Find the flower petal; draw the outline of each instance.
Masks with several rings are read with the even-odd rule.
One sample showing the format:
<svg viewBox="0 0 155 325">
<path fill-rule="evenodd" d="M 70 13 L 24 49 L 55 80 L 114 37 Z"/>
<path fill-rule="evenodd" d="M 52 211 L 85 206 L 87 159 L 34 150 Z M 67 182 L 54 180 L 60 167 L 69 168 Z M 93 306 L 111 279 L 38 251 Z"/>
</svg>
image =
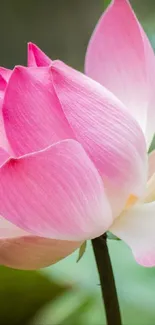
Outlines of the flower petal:
<svg viewBox="0 0 155 325">
<path fill-rule="evenodd" d="M 34 44 L 30 42 L 29 44 L 28 42 L 28 66 L 30 67 L 35 66 L 33 67 L 39 66 L 37 67 L 49 66 L 52 62 L 52 60 L 47 56 L 46 55 L 43 51 L 41 51 L 39 47 L 38 47 Z"/>
<path fill-rule="evenodd" d="M 25 231 L 21 229 L 7 220 L 5 219 L 1 216 L 0 217 L 0 240 L 4 239 L 7 240 L 10 238 L 15 238 L 23 236 L 29 236 L 29 234 Z M 1 247 L 1 243 L 0 245 Z"/>
<path fill-rule="evenodd" d="M 2 108 L 5 128 L 7 137 L 16 156 L 24 155 L 24 154 L 42 149 L 62 139 L 73 137 L 72 132 L 62 110 L 59 102 L 54 90 L 51 78 L 51 74 L 50 69 L 45 67 L 41 68 L 34 68 L 16 67 L 13 72 L 10 79 L 6 90 Z"/>
<path fill-rule="evenodd" d="M 4 124 L 1 108 L 0 106 L 0 167 L 12 154 L 13 156 L 13 152 L 11 147 L 8 141 L 8 138 L 7 138 L 4 126 Z M 0 105 L 1 107 L 1 102 Z"/>
<path fill-rule="evenodd" d="M 8 81 L 11 75 L 12 71 L 8 69 L 1 67 L 0 68 L 0 109 L 1 111 L 1 107 L 3 102 L 5 91 L 7 84 Z"/>
<path fill-rule="evenodd" d="M 153 175 L 155 172 L 155 150 L 154 150 L 149 154 L 148 159 L 148 167 L 149 165 L 148 179 L 150 179 Z"/>
<path fill-rule="evenodd" d="M 12 70 L 4 68 L 5 67 L 0 67 L 0 74 L 6 82 L 7 83 L 11 75 L 12 71 Z"/>
<path fill-rule="evenodd" d="M 147 203 L 155 201 L 155 150 L 148 155 L 148 178 L 147 185 L 146 189 L 144 193 L 140 199 L 140 202 Z"/>
<path fill-rule="evenodd" d="M 103 178 L 104 184 L 112 204 L 121 204 L 119 210 L 123 208 L 127 199 L 130 194 L 134 194 L 138 196 L 143 192 L 146 181 L 146 170 L 147 158 L 145 141 L 141 130 L 136 122 L 126 110 L 121 102 L 102 86 L 91 79 L 59 62 L 55 61 L 51 67 L 53 76 L 53 80 L 55 89 L 63 110 L 72 128 L 77 139 L 83 146 L 95 164 Z"/>
<path fill-rule="evenodd" d="M 3 103 L 3 95 L 1 91 L 0 92 L 0 167 L 11 155 L 15 155 L 13 153 L 13 151 L 7 137 L 6 132 L 4 126 L 4 121 L 3 119 L 1 107 Z"/>
<path fill-rule="evenodd" d="M 116 219 L 110 230 L 112 233 L 120 238 L 128 244 L 132 250 L 136 260 L 138 263 L 144 266 L 149 267 L 155 266 L 155 202 L 151 202 L 153 203 L 149 203 L 137 205 L 124 212 L 120 218 Z"/>
<path fill-rule="evenodd" d="M 151 177 L 147 183 L 147 187 L 145 195 L 141 198 L 141 201 L 145 202 L 149 203 L 147 202 L 151 202 L 155 201 L 155 172 L 152 177 Z"/>
<path fill-rule="evenodd" d="M 155 125 L 154 105 L 155 103 L 155 60 L 153 50 L 130 5 L 128 0 L 113 0 L 112 3 L 100 19 L 92 36 L 87 50 L 85 67 L 86 73 L 91 77 L 99 82 L 113 92 L 126 106 L 133 116 L 137 119 L 145 134 L 148 141 L 150 142 L 155 131 L 155 127 L 153 133 L 147 123 Z M 152 134 L 147 135 L 148 130 Z M 151 116 L 154 116 L 153 123 Z"/>
<path fill-rule="evenodd" d="M 40 237 L 32 236 L 27 232 L 19 228 L 2 217 L 0 217 L 0 264 L 2 264 L 13 268 L 26 269 L 35 269 L 47 266 L 52 264 L 67 256 L 68 255 L 81 245 L 81 242 L 64 241 L 44 238 Z"/>
<path fill-rule="evenodd" d="M 12 154 L 7 151 L 5 151 L 7 150 L 1 147 L 0 148 L 0 168 L 10 157 L 11 155 Z M 0 131 L 1 133 L 1 129 Z M 7 143 L 6 144 L 7 146 Z"/>
<path fill-rule="evenodd" d="M 19 227 L 35 235 L 54 239 L 73 240 L 79 241 L 98 236 L 108 229 L 112 222 L 111 210 L 105 194 L 102 181 L 96 169 L 79 143 L 73 140 L 65 140 L 61 142 L 49 147 L 45 150 L 16 159 L 11 159 L 4 165 L 0 168 L 0 213 L 5 218 Z"/>
<path fill-rule="evenodd" d="M 12 71 L 8 69 L 1 67 L 0 68 L 0 109 L 1 107 L 4 96 L 5 91 L 7 84 L 8 81 L 11 75 Z"/>
<path fill-rule="evenodd" d="M 34 269 L 43 268 L 55 263 L 70 254 L 78 248 L 81 244 L 81 242 L 66 241 L 49 239 L 39 237 L 29 236 L 25 236 L 12 239 L 0 239 L 0 264 L 3 265 L 18 269 L 28 269 L 26 270 Z"/>
<path fill-rule="evenodd" d="M 3 97 L 3 92 L 5 89 L 7 85 L 7 83 L 3 77 L 2 77 L 0 73 L 0 93 L 1 91 L 0 97 Z"/>
</svg>

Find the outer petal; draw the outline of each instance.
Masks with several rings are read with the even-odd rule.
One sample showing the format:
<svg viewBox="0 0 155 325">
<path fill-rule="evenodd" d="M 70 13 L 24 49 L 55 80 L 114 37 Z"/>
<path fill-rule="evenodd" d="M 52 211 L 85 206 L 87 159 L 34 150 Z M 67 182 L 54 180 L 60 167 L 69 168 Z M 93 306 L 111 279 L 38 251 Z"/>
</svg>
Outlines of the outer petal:
<svg viewBox="0 0 155 325">
<path fill-rule="evenodd" d="M 4 90 L 0 90 L 0 110 L 1 112 L 2 103 L 3 105 L 4 94 Z M 0 87 L 4 87 L 2 86 L 5 85 L 5 80 L 3 84 L 2 78 L 1 80 Z"/>
<path fill-rule="evenodd" d="M 3 78 L 6 82 L 7 83 L 11 75 L 12 71 L 12 70 L 4 68 L 5 67 L 0 67 L 0 76 L 3 77 Z"/>
<path fill-rule="evenodd" d="M 13 154 L 13 152 L 11 147 L 7 138 L 6 132 L 4 126 L 4 122 L 2 112 L 2 108 L 4 97 L 5 91 L 7 84 L 8 81 L 11 74 L 11 70 L 0 67 L 0 167 L 9 157 L 9 156 Z"/>
<path fill-rule="evenodd" d="M 4 240 L 0 239 L 0 264 L 2 264 L 13 268 L 24 269 L 36 269 L 45 267 L 55 263 L 61 259 L 72 253 L 75 250 L 81 245 L 81 242 L 64 241 L 60 240 L 55 240 L 38 237 L 30 236 L 25 237 L 19 237 L 17 238 Z"/>
<path fill-rule="evenodd" d="M 13 153 L 12 149 L 8 141 L 4 126 L 4 124 L 1 108 L 1 100 L 0 103 L 0 167 Z"/>
<path fill-rule="evenodd" d="M 4 96 L 5 91 L 7 84 L 8 81 L 11 75 L 12 71 L 8 69 L 1 67 L 0 68 L 0 110 L 1 108 Z"/>
<path fill-rule="evenodd" d="M 52 60 L 41 51 L 36 45 L 30 42 L 29 44 L 28 42 L 28 65 L 29 67 L 32 66 L 36 67 L 37 65 L 38 67 L 49 66 L 52 62 Z"/>
<path fill-rule="evenodd" d="M 122 214 L 121 218 L 116 219 L 110 230 L 114 234 L 123 240 L 129 245 L 132 250 L 136 260 L 141 265 L 149 267 L 155 266 L 155 202 L 151 202 L 153 203 L 148 203 L 135 206 Z"/>
<path fill-rule="evenodd" d="M 39 237 L 35 237 L 31 235 L 25 231 L 19 228 L 2 217 L 0 217 L 0 263 L 10 267 L 24 269 L 35 269 L 47 266 L 54 263 L 68 255 L 81 245 L 81 242 L 76 242 L 56 240 Z"/>
<path fill-rule="evenodd" d="M 60 101 L 65 114 L 72 128 L 77 139 L 82 144 L 101 174 L 106 188 L 113 205 L 115 200 L 115 205 L 120 205 L 116 212 L 116 215 L 122 209 L 128 197 L 131 193 L 139 196 L 143 190 L 146 179 L 146 149 L 143 134 L 135 121 L 127 112 L 122 104 L 112 94 L 99 84 L 89 78 L 59 62 L 54 62 L 52 68 L 53 80 L 57 95 Z"/>
<path fill-rule="evenodd" d="M 25 231 L 21 229 L 7 220 L 5 219 L 1 216 L 0 217 L 0 240 L 7 240 L 11 238 L 15 238 L 23 236 L 28 236 L 29 234 Z M 0 245 L 1 247 L 1 243 Z"/>
<path fill-rule="evenodd" d="M 7 83 L 4 78 L 3 78 L 1 74 L 0 75 L 0 88 L 1 96 L 0 96 L 2 99 L 2 95 L 6 87 Z"/>
<path fill-rule="evenodd" d="M 1 110 L 3 103 L 4 93 L 5 92 L 0 90 L 0 166 L 11 156 L 9 155 L 13 155 L 13 152 L 7 137 L 6 132 L 4 126 L 4 122 L 2 114 L 2 110 Z M 4 80 L 4 84 L 5 86 L 5 82 Z M 0 86 L 2 85 L 1 83 Z"/>
<path fill-rule="evenodd" d="M 19 156 L 24 154 L 42 149 L 62 139 L 68 138 L 72 138 L 72 132 L 62 110 L 59 102 L 54 90 L 49 68 L 32 68 L 16 67 L 13 72 L 10 79 L 6 90 L 2 108 L 5 128 L 7 136 L 15 155 Z"/>
<path fill-rule="evenodd" d="M 19 227 L 35 235 L 52 238 L 53 239 L 74 240 L 78 241 L 98 236 L 108 229 L 112 221 L 111 210 L 104 192 L 102 181 L 97 171 L 80 144 L 73 140 L 66 140 L 39 152 L 16 159 L 10 159 L 0 170 L 0 212 L 5 218 Z"/>
<path fill-rule="evenodd" d="M 4 126 L 4 122 L 2 112 L 2 108 L 4 95 L 4 91 L 1 91 L 0 89 L 0 167 L 9 157 L 9 156 L 13 154 L 13 152 L 7 137 L 6 132 Z M 1 83 L 0 85 L 1 87 Z"/>
<path fill-rule="evenodd" d="M 98 23 L 90 41 L 87 52 L 86 57 L 85 69 L 87 74 L 99 82 L 110 90 L 124 103 L 131 113 L 137 120 L 141 126 L 149 142 L 151 141 L 155 128 L 152 131 L 152 125 L 155 125 L 155 116 L 154 112 L 155 96 L 154 97 L 155 89 L 155 60 L 153 51 L 148 40 L 133 11 L 128 0 L 113 0 L 106 12 L 102 16 Z"/>
</svg>

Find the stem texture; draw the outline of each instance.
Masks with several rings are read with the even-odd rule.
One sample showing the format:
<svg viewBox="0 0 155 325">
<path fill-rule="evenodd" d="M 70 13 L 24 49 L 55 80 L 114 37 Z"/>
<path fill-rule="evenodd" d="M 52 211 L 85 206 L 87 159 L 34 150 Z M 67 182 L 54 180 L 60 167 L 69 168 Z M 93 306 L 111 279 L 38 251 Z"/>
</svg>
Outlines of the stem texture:
<svg viewBox="0 0 155 325">
<path fill-rule="evenodd" d="M 92 244 L 96 262 L 99 274 L 102 293 L 105 308 L 107 323 L 107 325 L 122 325 L 120 311 L 118 299 L 117 294 L 114 277 L 112 266 L 108 250 L 107 243 L 107 235 L 105 234 L 101 236 L 92 240 Z"/>
</svg>

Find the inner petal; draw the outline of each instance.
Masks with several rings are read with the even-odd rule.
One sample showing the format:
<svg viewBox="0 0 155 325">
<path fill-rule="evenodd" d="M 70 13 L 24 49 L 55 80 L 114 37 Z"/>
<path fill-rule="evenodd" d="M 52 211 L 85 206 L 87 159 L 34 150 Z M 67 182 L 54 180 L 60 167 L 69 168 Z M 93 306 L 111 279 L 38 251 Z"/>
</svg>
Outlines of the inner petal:
<svg viewBox="0 0 155 325">
<path fill-rule="evenodd" d="M 152 202 L 155 201 L 155 173 L 154 173 L 147 183 L 147 188 L 146 193 L 143 199 L 143 202 L 146 203 Z"/>
</svg>

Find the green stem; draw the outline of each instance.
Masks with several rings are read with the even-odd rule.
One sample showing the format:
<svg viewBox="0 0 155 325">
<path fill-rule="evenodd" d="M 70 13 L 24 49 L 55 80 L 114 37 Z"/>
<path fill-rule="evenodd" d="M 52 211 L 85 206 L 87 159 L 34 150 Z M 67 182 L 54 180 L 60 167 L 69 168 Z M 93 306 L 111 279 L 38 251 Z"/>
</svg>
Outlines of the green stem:
<svg viewBox="0 0 155 325">
<path fill-rule="evenodd" d="M 122 325 L 120 311 L 118 299 L 117 294 L 114 277 L 113 271 L 109 254 L 107 244 L 107 238 L 106 234 L 92 240 L 92 244 L 96 262 L 99 274 L 103 299 L 105 308 L 107 323 L 107 325 Z"/>
</svg>

